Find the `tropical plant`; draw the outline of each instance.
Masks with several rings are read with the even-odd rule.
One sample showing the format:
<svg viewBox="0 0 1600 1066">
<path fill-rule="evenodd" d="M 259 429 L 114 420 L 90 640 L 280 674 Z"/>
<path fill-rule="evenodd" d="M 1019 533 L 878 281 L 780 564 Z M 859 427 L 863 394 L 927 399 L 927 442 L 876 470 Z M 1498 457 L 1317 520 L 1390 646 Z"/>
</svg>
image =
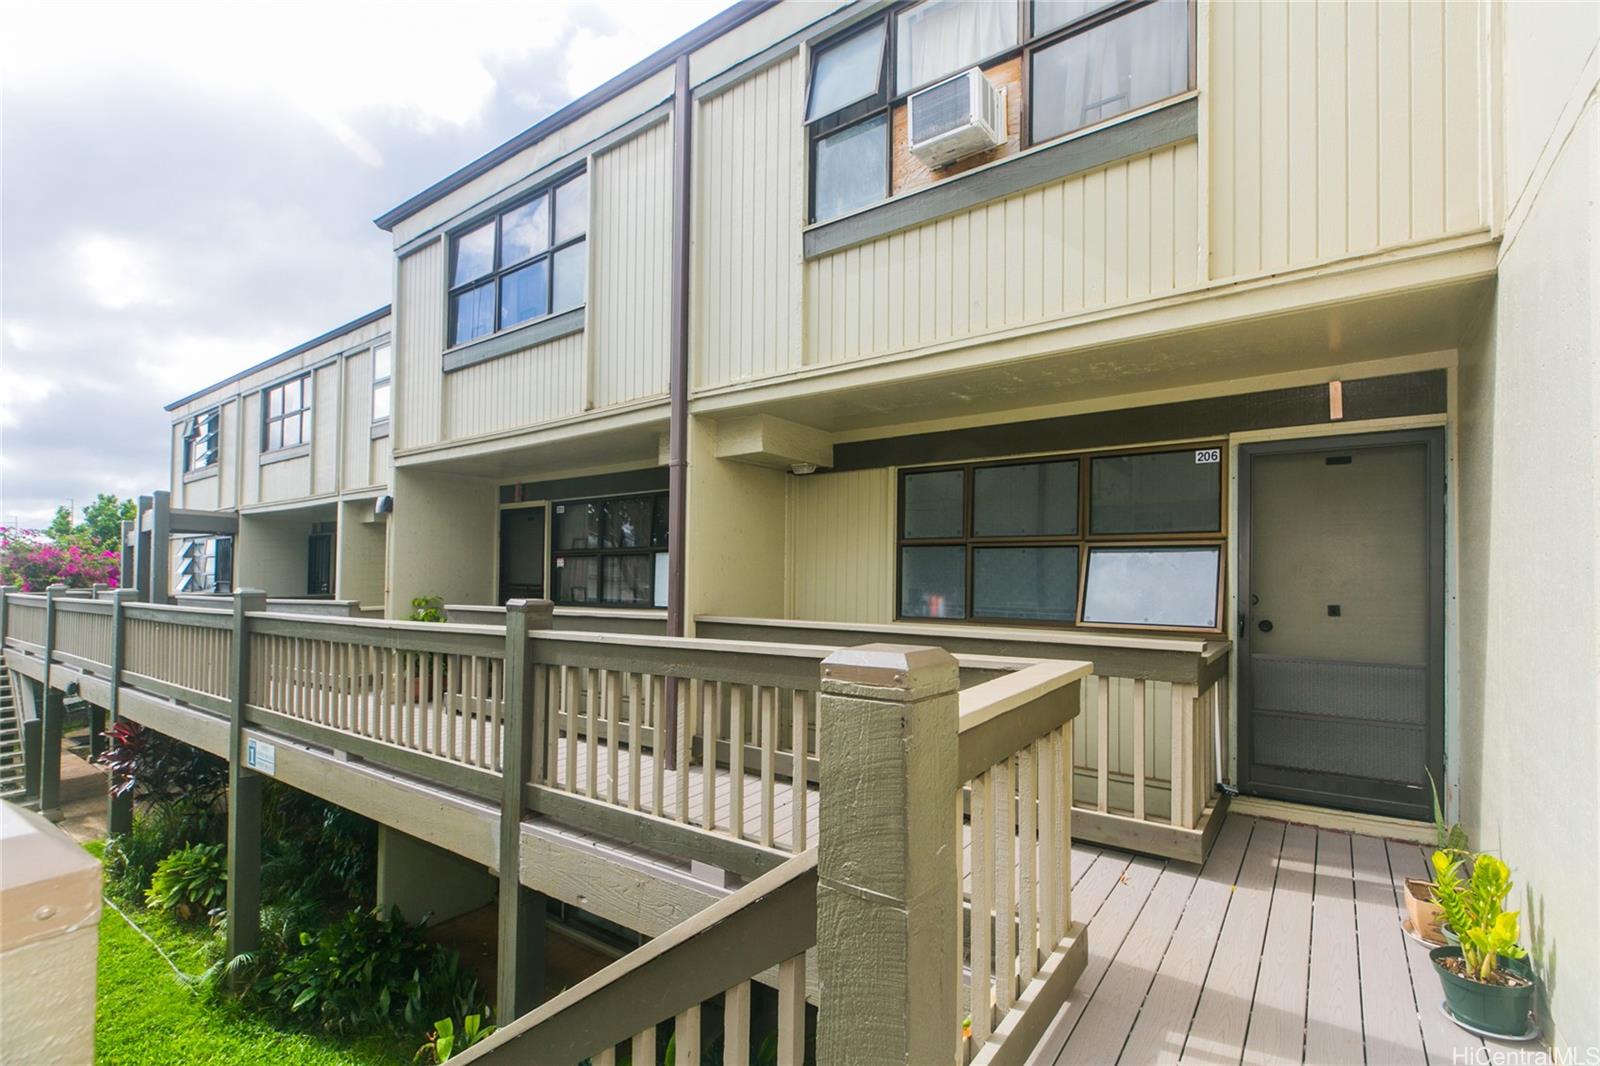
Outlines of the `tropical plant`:
<svg viewBox="0 0 1600 1066">
<path fill-rule="evenodd" d="M 175 851 L 191 843 L 218 843 L 222 838 L 223 812 L 217 807 L 173 803 L 146 808 L 136 815 L 129 833 L 113 835 L 106 842 L 103 858 L 106 891 L 112 898 L 132 903 L 142 903 L 159 862 Z"/>
<path fill-rule="evenodd" d="M 401 1024 L 414 1029 L 426 1018 L 462 1015 L 479 1010 L 476 980 L 461 970 L 455 952 L 426 942 L 421 935 L 426 922 L 408 923 L 395 907 L 386 916 L 381 909 L 353 911 L 314 933 L 300 931 L 298 950 L 289 951 L 262 984 L 267 999 L 290 1018 L 311 1022 L 327 1030 L 346 1032 L 385 1024 L 399 1031 Z"/>
<path fill-rule="evenodd" d="M 59 545 L 77 544 L 103 551 L 117 549 L 120 541 L 122 521 L 131 521 L 137 517 L 137 503 L 132 497 L 123 500 L 111 493 L 99 493 L 91 503 L 82 508 L 84 522 L 74 524 L 69 507 L 59 507 L 45 532 Z"/>
<path fill-rule="evenodd" d="M 378 825 L 362 816 L 272 780 L 265 790 L 263 817 L 263 893 L 268 900 L 299 895 L 328 902 L 358 903 L 370 897 L 376 877 Z"/>
<path fill-rule="evenodd" d="M 1457 856 L 1458 861 L 1469 853 L 1469 840 L 1467 832 L 1459 822 L 1449 824 L 1445 818 L 1439 790 L 1430 769 L 1427 773 L 1430 784 L 1437 849 Z"/>
<path fill-rule="evenodd" d="M 220 907 L 225 899 L 227 870 L 224 845 L 194 844 L 173 852 L 157 864 L 146 897 L 147 905 L 188 920 L 207 914 Z"/>
<path fill-rule="evenodd" d="M 1468 877 L 1463 878 L 1459 872 L 1461 860 L 1451 852 L 1439 849 L 1431 856 L 1435 875 L 1434 896 L 1450 925 L 1459 937 L 1466 977 L 1486 983 L 1497 970 L 1500 957 L 1523 958 L 1527 952 L 1517 944 L 1519 937 L 1518 912 L 1502 909 L 1512 887 L 1509 867 L 1494 855 L 1480 854 L 1475 857 Z"/>
<path fill-rule="evenodd" d="M 444 1018 L 434 1022 L 434 1028 L 428 1033 L 424 1044 L 418 1050 L 412 1061 L 428 1064 L 442 1063 L 449 1059 L 458 1051 L 469 1048 L 490 1036 L 497 1028 L 493 1025 L 483 1025 L 486 1015 L 470 1014 L 463 1018 L 458 1035 L 454 1021 L 450 1018 Z"/>
<path fill-rule="evenodd" d="M 412 612 L 408 620 L 420 622 L 441 623 L 446 621 L 442 596 L 421 596 L 411 599 Z"/>
<path fill-rule="evenodd" d="M 119 720 L 105 733 L 110 744 L 97 760 L 110 771 L 110 791 L 117 797 L 131 796 L 152 806 L 173 804 L 196 808 L 213 808 L 227 787 L 227 764 L 219 758 L 193 746 L 127 720 Z"/>
</svg>

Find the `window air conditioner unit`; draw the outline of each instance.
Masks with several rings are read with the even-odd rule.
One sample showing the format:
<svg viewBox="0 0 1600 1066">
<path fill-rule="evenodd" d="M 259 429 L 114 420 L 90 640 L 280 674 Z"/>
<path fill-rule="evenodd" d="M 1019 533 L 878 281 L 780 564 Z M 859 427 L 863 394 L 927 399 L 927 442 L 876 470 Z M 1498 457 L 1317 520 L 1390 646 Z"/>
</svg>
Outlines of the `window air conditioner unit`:
<svg viewBox="0 0 1600 1066">
<path fill-rule="evenodd" d="M 992 83 L 978 67 L 911 94 L 908 101 L 909 121 L 908 151 L 931 167 L 940 167 L 1003 144 L 1006 139 L 1006 91 Z"/>
</svg>

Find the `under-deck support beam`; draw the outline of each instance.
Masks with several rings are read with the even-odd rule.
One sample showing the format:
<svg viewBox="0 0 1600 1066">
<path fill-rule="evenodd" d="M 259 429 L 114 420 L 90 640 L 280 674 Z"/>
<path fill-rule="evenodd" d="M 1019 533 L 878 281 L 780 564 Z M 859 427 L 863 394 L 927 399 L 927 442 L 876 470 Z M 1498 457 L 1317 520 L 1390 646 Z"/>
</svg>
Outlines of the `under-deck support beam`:
<svg viewBox="0 0 1600 1066">
<path fill-rule="evenodd" d="M 44 673 L 39 741 L 38 809 L 43 816 L 56 822 L 61 818 L 60 801 L 61 749 L 65 709 L 63 695 L 53 689 L 50 683 L 50 667 L 53 657 L 57 613 L 56 600 L 67 588 L 62 584 L 51 584 L 46 591 L 46 606 L 43 648 Z"/>
<path fill-rule="evenodd" d="M 112 611 L 112 638 L 110 660 L 108 707 L 106 713 L 107 730 L 111 729 L 119 720 L 120 693 L 125 653 L 125 622 L 124 603 L 135 595 L 132 590 L 119 588 L 111 593 Z M 107 836 L 125 834 L 132 832 L 133 803 L 131 791 L 118 796 L 114 790 L 114 781 L 107 780 Z"/>
</svg>

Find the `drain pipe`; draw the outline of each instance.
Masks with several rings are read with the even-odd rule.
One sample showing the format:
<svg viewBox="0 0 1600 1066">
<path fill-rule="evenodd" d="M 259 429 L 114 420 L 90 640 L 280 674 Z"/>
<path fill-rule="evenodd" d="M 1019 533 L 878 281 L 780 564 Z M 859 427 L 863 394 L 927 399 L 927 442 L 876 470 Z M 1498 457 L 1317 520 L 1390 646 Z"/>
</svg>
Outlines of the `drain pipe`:
<svg viewBox="0 0 1600 1066">
<path fill-rule="evenodd" d="M 691 170 L 691 131 L 692 109 L 689 57 L 685 52 L 676 59 L 672 116 L 673 144 L 671 254 L 671 297 L 669 455 L 668 585 L 667 630 L 669 636 L 685 636 L 685 564 L 689 342 Z M 673 678 L 666 679 L 665 745 L 668 768 L 673 768 L 677 746 L 677 686 Z"/>
</svg>

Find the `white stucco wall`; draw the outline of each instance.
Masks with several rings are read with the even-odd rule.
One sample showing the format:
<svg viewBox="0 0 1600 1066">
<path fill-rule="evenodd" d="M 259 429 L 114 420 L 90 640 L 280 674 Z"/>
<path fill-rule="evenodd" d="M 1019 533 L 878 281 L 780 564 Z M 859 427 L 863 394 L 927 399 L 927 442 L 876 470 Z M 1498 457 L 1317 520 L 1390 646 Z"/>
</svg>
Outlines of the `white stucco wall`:
<svg viewBox="0 0 1600 1066">
<path fill-rule="evenodd" d="M 1512 865 L 1525 942 L 1531 945 L 1548 994 L 1546 1031 L 1559 1046 L 1600 1047 L 1600 710 L 1600 540 L 1600 147 L 1595 48 L 1600 39 L 1600 6 L 1568 4 L 1559 19 L 1541 22 L 1553 5 L 1505 5 L 1508 219 L 1496 296 L 1463 356 L 1461 378 L 1461 805 L 1475 846 L 1500 853 Z M 1539 44 L 1556 23 L 1565 36 L 1555 53 Z M 1590 58 L 1583 74 L 1565 60 L 1575 52 Z M 1587 47 L 1571 45 L 1573 33 L 1587 34 Z"/>
</svg>

